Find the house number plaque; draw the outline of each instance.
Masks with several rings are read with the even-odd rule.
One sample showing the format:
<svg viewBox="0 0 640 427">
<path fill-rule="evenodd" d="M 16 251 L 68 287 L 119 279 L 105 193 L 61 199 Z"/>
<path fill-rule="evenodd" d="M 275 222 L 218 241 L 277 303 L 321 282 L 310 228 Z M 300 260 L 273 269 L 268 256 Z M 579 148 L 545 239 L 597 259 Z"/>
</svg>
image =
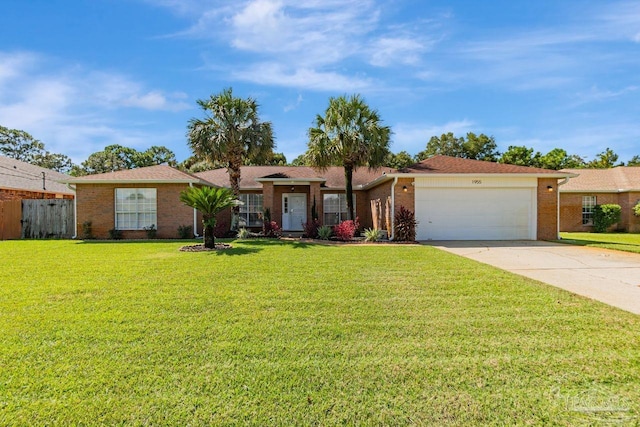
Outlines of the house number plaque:
<svg viewBox="0 0 640 427">
<path fill-rule="evenodd" d="M 472 180 L 472 184 L 475 185 L 480 185 L 482 184 L 482 180 L 476 179 L 474 180 Z"/>
</svg>

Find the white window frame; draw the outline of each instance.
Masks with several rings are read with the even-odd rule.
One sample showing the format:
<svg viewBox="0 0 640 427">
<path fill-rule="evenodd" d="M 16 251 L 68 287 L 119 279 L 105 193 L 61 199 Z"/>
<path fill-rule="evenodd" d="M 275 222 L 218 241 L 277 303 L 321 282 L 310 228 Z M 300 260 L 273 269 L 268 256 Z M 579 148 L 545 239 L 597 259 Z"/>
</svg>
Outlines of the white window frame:
<svg viewBox="0 0 640 427">
<path fill-rule="evenodd" d="M 323 225 L 328 225 L 330 226 L 339 224 L 343 221 L 348 219 L 348 207 L 345 193 L 323 193 Z M 331 207 L 332 203 L 331 202 L 327 203 L 327 199 L 330 198 L 334 199 L 338 198 L 337 209 L 329 210 L 326 208 Z M 356 194 L 353 194 L 354 212 L 354 217 L 356 214 Z"/>
<path fill-rule="evenodd" d="M 122 230 L 142 230 L 153 225 L 157 228 L 157 188 L 116 188 L 114 194 L 115 199 L 114 203 L 115 207 L 115 229 Z M 123 196 L 124 193 L 128 193 L 128 196 Z"/>
<path fill-rule="evenodd" d="M 262 194 L 254 193 L 245 193 L 239 195 L 239 200 L 243 203 L 240 205 L 239 220 L 239 225 L 242 227 L 262 227 L 263 223 L 263 201 L 264 199 Z M 253 215 L 254 220 L 250 221 Z"/>
<path fill-rule="evenodd" d="M 594 208 L 597 203 L 597 198 L 593 194 L 588 196 L 582 196 L 582 224 L 586 226 L 593 226 L 593 220 Z"/>
</svg>

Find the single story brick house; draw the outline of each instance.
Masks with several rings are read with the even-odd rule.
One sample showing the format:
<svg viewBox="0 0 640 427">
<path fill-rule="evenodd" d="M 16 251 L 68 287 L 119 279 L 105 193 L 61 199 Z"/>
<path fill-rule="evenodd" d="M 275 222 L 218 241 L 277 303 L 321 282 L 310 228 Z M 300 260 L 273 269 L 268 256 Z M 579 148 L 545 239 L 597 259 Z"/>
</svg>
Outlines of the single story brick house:
<svg viewBox="0 0 640 427">
<path fill-rule="evenodd" d="M 560 187 L 560 230 L 570 232 L 590 232 L 593 228 L 593 210 L 595 205 L 616 204 L 622 206 L 621 221 L 614 227 L 618 229 L 630 232 L 640 232 L 640 218 L 633 215 L 633 208 L 640 200 L 640 167 L 618 167 L 607 169 L 566 169 L 562 172 L 572 173 L 577 176 Z"/>
<path fill-rule="evenodd" d="M 179 199 L 180 193 L 191 186 L 207 185 L 211 184 L 195 176 L 165 165 L 153 166 L 107 173 L 67 178 L 65 182 L 75 188 L 76 236 L 84 223 L 91 222 L 92 233 L 96 238 L 103 239 L 108 238 L 110 229 L 122 230 L 124 239 L 139 239 L 146 238 L 145 227 L 155 226 L 158 238 L 178 238 L 178 227 L 191 225 L 197 231 L 198 221 L 193 209 L 182 204 Z"/>
<path fill-rule="evenodd" d="M 387 168 L 368 169 L 362 167 L 352 174 L 356 213 L 362 227 L 372 227 L 372 201 L 379 201 L 382 206 L 389 205 L 391 217 L 401 205 L 414 212 L 418 221 L 417 240 L 477 240 L 556 239 L 558 231 L 558 180 L 572 177 L 572 173 L 442 156 L 434 156 L 401 171 Z M 74 178 L 66 181 L 76 187 L 77 226 L 86 221 L 92 221 L 94 236 L 106 239 L 109 229 L 116 228 L 123 230 L 125 238 L 144 238 L 144 227 L 154 224 L 158 230 L 158 237 L 177 237 L 177 226 L 194 223 L 196 234 L 201 234 L 201 227 L 194 211 L 179 202 L 179 193 L 187 187 L 200 185 L 229 186 L 227 169 L 217 169 L 191 175 L 162 165 L 110 173 Z M 321 224 L 334 225 L 347 218 L 344 171 L 342 167 L 331 167 L 323 171 L 307 167 L 281 166 L 244 166 L 241 170 L 241 222 L 248 227 L 260 227 L 264 209 L 269 208 L 272 218 L 286 231 L 301 231 L 305 222 L 310 219 L 314 205 Z M 229 212 L 219 216 L 219 223 L 229 223 Z M 382 228 L 386 229 L 387 220 L 382 220 Z"/>
<path fill-rule="evenodd" d="M 37 166 L 4 156 L 0 156 L 0 200 L 45 199 L 74 199 L 74 191 L 59 181 L 67 180 L 68 176 L 55 171 Z"/>
</svg>

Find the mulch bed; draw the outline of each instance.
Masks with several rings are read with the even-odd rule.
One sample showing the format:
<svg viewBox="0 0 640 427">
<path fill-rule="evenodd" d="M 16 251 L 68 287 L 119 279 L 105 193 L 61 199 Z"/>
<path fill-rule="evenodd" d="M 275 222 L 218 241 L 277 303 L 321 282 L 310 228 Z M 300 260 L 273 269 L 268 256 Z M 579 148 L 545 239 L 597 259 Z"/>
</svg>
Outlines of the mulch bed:
<svg viewBox="0 0 640 427">
<path fill-rule="evenodd" d="M 230 249 L 233 247 L 229 244 L 223 243 L 216 243 L 214 248 L 205 248 L 203 244 L 200 244 L 183 246 L 178 250 L 185 252 L 201 252 L 214 251 Z"/>
</svg>

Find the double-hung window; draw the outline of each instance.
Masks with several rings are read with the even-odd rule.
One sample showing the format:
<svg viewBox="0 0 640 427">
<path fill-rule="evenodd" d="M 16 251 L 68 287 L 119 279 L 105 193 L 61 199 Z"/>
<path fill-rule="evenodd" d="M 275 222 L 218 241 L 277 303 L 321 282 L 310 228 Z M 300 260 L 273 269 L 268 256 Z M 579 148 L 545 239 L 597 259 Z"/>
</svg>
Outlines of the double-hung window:
<svg viewBox="0 0 640 427">
<path fill-rule="evenodd" d="M 594 209 L 596 205 L 596 196 L 582 196 L 582 225 L 593 225 L 593 217 Z"/>
<path fill-rule="evenodd" d="M 240 194 L 239 199 L 242 203 L 240 206 L 239 221 L 241 227 L 258 227 L 262 226 L 263 195 L 259 194 Z"/>
<path fill-rule="evenodd" d="M 155 188 L 115 188 L 115 228 L 119 230 L 141 230 L 146 227 L 157 226 L 157 193 Z"/>
<path fill-rule="evenodd" d="M 338 194 L 324 194 L 323 199 L 323 224 L 331 226 L 336 225 L 348 218 L 348 211 L 346 199 L 346 195 L 343 193 Z M 356 197 L 354 193 L 353 197 L 354 205 L 354 212 L 355 210 L 355 203 Z"/>
</svg>

